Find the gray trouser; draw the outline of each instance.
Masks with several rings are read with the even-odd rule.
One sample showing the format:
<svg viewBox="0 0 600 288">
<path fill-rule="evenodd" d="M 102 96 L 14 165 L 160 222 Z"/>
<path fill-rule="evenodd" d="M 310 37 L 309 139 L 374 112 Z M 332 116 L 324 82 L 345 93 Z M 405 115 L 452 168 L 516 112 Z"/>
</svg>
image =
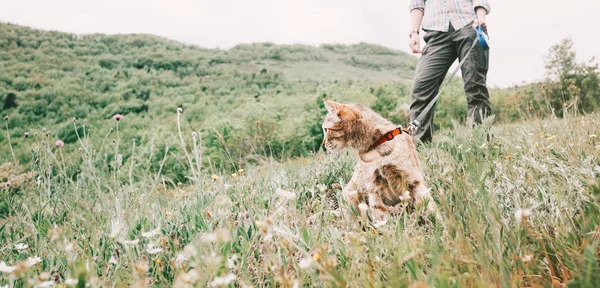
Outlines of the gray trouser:
<svg viewBox="0 0 600 288">
<path fill-rule="evenodd" d="M 424 37 L 426 44 L 418 63 L 415 77 L 411 92 L 410 121 L 414 120 L 436 95 L 450 67 L 457 57 L 462 60 L 467 53 L 476 37 L 476 33 L 470 24 L 461 29 L 455 31 L 450 24 L 449 32 L 443 32 L 435 31 L 426 33 Z M 481 123 L 482 118 L 489 116 L 492 112 L 488 90 L 486 86 L 486 77 L 488 69 L 489 54 L 487 50 L 483 50 L 477 43 L 461 68 L 468 105 L 468 117 L 472 119 L 477 123 Z M 433 120 L 433 114 L 434 106 L 421 122 L 414 137 L 416 141 L 427 142 L 432 140 Z"/>
</svg>

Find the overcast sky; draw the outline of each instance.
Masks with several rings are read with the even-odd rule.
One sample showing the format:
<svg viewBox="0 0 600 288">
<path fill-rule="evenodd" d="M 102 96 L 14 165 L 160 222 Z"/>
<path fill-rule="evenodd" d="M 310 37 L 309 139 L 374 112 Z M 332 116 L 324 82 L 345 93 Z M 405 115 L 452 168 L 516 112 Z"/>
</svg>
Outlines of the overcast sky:
<svg viewBox="0 0 600 288">
<path fill-rule="evenodd" d="M 0 21 L 46 29 L 77 33 L 149 33 L 184 42 L 211 48 L 229 48 L 239 43 L 257 42 L 298 43 L 317 45 L 323 43 L 356 43 L 361 41 L 380 44 L 408 52 L 407 34 L 410 30 L 407 0 L 171 0 L 0 0 Z M 544 58 L 550 46 L 569 36 L 573 39 L 578 57 L 581 62 L 594 56 L 600 60 L 600 0 L 574 0 L 569 2 L 554 0 L 490 0 L 492 7 L 488 22 L 490 33 L 491 55 L 488 85 L 502 87 L 541 79 L 544 75 Z"/>
</svg>

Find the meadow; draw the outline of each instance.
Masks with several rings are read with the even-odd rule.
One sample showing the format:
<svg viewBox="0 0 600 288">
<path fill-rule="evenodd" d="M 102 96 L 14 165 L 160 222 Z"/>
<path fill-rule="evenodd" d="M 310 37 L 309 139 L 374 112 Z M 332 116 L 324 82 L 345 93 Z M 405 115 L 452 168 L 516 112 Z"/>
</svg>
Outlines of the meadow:
<svg viewBox="0 0 600 288">
<path fill-rule="evenodd" d="M 64 161 L 61 145 L 53 135 L 29 137 L 28 147 L 14 153 L 32 153 L 32 171 L 19 175 L 21 169 L 10 162 L 2 165 L 2 173 L 10 178 L 10 186 L 4 185 L 2 195 L 9 211 L 1 226 L 1 285 L 30 286 L 124 287 L 135 286 L 218 287 L 431 287 L 547 286 L 592 287 L 599 283 L 600 229 L 599 144 L 596 137 L 600 120 L 596 114 L 581 117 L 492 126 L 494 140 L 488 142 L 485 137 L 489 122 L 472 130 L 459 126 L 445 131 L 434 144 L 422 147 L 419 151 L 429 185 L 443 216 L 441 220 L 433 219 L 420 210 L 406 212 L 375 228 L 364 211 L 351 210 L 340 195 L 340 188 L 349 178 L 355 159 L 353 154 L 330 155 L 322 152 L 310 157 L 281 162 L 267 159 L 260 165 L 249 165 L 232 174 L 213 174 L 197 165 L 202 152 L 194 149 L 184 150 L 190 184 L 168 183 L 161 170 L 151 169 L 151 159 L 135 156 L 140 147 L 132 140 L 119 138 L 119 127 L 126 118 L 113 122 L 112 131 L 103 143 L 91 143 L 84 132 L 76 144 L 79 161 Z M 107 151 L 130 149 L 133 156 L 127 161 L 106 158 Z M 171 131 L 182 138 L 182 147 L 195 142 L 189 131 Z M 172 118 L 186 116 L 173 111 Z"/>
<path fill-rule="evenodd" d="M 371 44 L 306 46 L 299 45 L 243 44 L 228 50 L 206 49 L 148 35 L 74 35 L 0 23 L 0 96 L 4 130 L 0 138 L 0 287 L 515 287 L 596 287 L 600 281 L 600 164 L 599 115 L 593 112 L 600 96 L 597 66 L 574 64 L 568 40 L 552 48 L 549 68 L 556 76 L 547 82 L 491 91 L 496 115 L 476 128 L 465 128 L 466 105 L 459 81 L 452 83 L 437 105 L 435 142 L 419 147 L 420 160 L 441 216 L 438 220 L 419 208 L 408 210 L 384 223 L 372 223 L 368 211 L 355 211 L 341 198 L 341 189 L 350 178 L 356 159 L 352 151 L 332 155 L 321 150 L 322 97 L 363 103 L 399 124 L 407 124 L 408 89 L 417 59 L 402 52 Z"/>
</svg>

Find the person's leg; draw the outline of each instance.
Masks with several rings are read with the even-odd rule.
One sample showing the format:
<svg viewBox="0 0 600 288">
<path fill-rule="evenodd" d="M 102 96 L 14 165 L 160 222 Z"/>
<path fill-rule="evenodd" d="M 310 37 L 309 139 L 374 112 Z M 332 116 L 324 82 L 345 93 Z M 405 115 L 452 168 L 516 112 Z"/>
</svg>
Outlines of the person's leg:
<svg viewBox="0 0 600 288">
<path fill-rule="evenodd" d="M 481 123 L 482 119 L 492 114 L 492 110 L 489 98 L 489 94 L 486 83 L 489 59 L 489 51 L 484 49 L 478 44 L 476 44 L 461 69 L 464 85 L 464 89 L 467 97 L 468 107 L 468 120 L 477 123 Z M 466 55 L 471 47 L 473 42 L 477 36 L 471 25 L 467 26 L 454 32 L 453 37 L 453 41 L 458 52 L 459 59 L 463 59 Z"/>
<path fill-rule="evenodd" d="M 415 120 L 421 113 L 421 112 L 437 94 L 440 86 L 447 72 L 451 65 L 457 57 L 457 52 L 452 42 L 452 32 L 428 32 L 424 37 L 426 45 L 418 62 L 415 77 L 411 91 L 410 121 Z M 421 122 L 414 136 L 415 142 L 430 142 L 432 138 L 434 106 L 426 115 Z"/>
</svg>

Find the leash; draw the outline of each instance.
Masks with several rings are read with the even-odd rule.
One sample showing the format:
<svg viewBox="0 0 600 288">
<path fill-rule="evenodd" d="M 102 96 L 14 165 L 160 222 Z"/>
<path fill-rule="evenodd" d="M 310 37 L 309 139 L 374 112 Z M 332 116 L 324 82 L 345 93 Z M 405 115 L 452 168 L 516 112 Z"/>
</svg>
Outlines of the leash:
<svg viewBox="0 0 600 288">
<path fill-rule="evenodd" d="M 474 40 L 471 46 L 466 55 L 459 63 L 447 81 L 442 85 L 437 94 L 434 98 L 408 126 L 407 130 L 412 134 L 417 130 L 421 122 L 425 116 L 432 108 L 445 88 L 446 88 L 456 75 L 458 71 L 463 65 L 465 63 L 474 47 L 479 43 L 481 47 L 485 50 L 489 50 L 489 38 L 486 32 L 482 28 L 480 25 L 473 29 L 475 29 L 477 36 Z"/>
</svg>

